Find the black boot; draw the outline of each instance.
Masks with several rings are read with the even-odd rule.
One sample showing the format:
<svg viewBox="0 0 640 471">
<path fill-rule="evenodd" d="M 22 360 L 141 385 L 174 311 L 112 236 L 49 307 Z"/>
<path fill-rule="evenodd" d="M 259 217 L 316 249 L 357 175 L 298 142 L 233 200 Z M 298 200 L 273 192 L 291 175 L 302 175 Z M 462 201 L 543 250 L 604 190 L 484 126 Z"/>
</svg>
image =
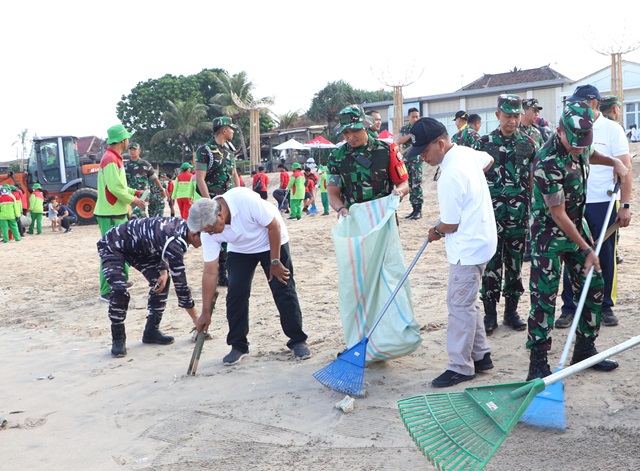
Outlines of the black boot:
<svg viewBox="0 0 640 471">
<path fill-rule="evenodd" d="M 572 365 L 595 355 L 598 353 L 595 347 L 594 339 L 577 334 L 571 363 Z M 619 366 L 616 361 L 606 359 L 590 367 L 597 371 L 610 372 Z"/>
<path fill-rule="evenodd" d="M 415 214 L 416 210 L 416 205 L 412 205 L 412 212 L 403 218 L 406 219 L 412 219 Z"/>
<path fill-rule="evenodd" d="M 517 311 L 518 302 L 518 298 L 505 298 L 505 307 L 503 323 L 505 325 L 510 326 L 517 331 L 521 331 L 525 329 L 527 325 L 520 317 Z"/>
<path fill-rule="evenodd" d="M 421 212 L 422 204 L 418 204 L 414 206 L 414 212 L 411 218 L 410 219 L 416 220 L 421 218 Z"/>
<path fill-rule="evenodd" d="M 483 301 L 484 311 L 485 312 L 484 321 L 485 331 L 487 335 L 491 335 L 493 331 L 497 328 L 497 309 L 496 302 L 487 301 Z"/>
<path fill-rule="evenodd" d="M 547 351 L 539 350 L 535 347 L 530 351 L 530 362 L 528 375 L 526 381 L 532 380 L 536 378 L 543 378 L 552 374 L 548 363 L 547 355 Z"/>
<path fill-rule="evenodd" d="M 155 344 L 166 345 L 174 343 L 174 337 L 163 334 L 159 329 L 159 325 L 162 319 L 162 316 L 158 314 L 149 314 L 147 317 L 147 321 L 143 335 L 142 342 L 146 344 Z"/>
<path fill-rule="evenodd" d="M 126 346 L 126 341 L 125 324 L 124 323 L 120 324 L 111 324 L 112 338 L 112 347 L 111 352 L 113 357 L 118 358 L 124 357 L 127 353 Z"/>
</svg>

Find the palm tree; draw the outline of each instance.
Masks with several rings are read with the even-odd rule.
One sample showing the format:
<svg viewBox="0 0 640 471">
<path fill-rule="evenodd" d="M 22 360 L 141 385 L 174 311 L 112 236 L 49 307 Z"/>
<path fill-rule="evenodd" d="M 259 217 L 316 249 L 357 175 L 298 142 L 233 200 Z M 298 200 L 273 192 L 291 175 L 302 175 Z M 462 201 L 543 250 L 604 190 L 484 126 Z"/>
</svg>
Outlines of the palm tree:
<svg viewBox="0 0 640 471">
<path fill-rule="evenodd" d="M 296 126 L 300 120 L 301 116 L 298 109 L 298 111 L 290 111 L 276 117 L 277 122 L 280 129 L 288 129 L 292 128 Z"/>
<path fill-rule="evenodd" d="M 26 146 L 29 140 L 27 138 L 28 133 L 28 129 L 25 129 L 17 135 L 18 140 L 13 143 L 12 146 L 20 143 L 21 147 L 21 170 L 24 171 L 25 169 L 24 160 L 27 153 Z"/>
<path fill-rule="evenodd" d="M 221 90 L 224 91 L 215 95 L 210 99 L 210 103 L 213 108 L 220 111 L 224 115 L 233 118 L 236 122 L 240 116 L 247 111 L 238 107 L 235 103 L 232 97 L 233 92 L 242 102 L 247 103 L 252 101 L 251 91 L 254 87 L 253 83 L 247 80 L 246 72 L 243 71 L 230 76 L 225 72 L 216 74 L 212 73 L 213 79 Z M 240 137 L 244 159 L 247 159 L 247 152 L 246 145 L 242 128 L 238 125 L 238 130 Z"/>
<path fill-rule="evenodd" d="M 190 148 L 195 154 L 195 149 L 191 146 L 190 138 L 196 131 L 205 130 L 211 130 L 211 122 L 206 119 L 208 110 L 206 105 L 198 102 L 194 99 L 190 99 L 186 101 L 175 101 L 167 100 L 169 107 L 170 108 L 163 113 L 162 117 L 167 127 L 154 134 L 150 141 L 151 144 L 155 144 L 164 139 L 168 141 L 175 139 L 179 140 L 182 145 L 182 161 L 185 161 L 186 148 Z"/>
</svg>

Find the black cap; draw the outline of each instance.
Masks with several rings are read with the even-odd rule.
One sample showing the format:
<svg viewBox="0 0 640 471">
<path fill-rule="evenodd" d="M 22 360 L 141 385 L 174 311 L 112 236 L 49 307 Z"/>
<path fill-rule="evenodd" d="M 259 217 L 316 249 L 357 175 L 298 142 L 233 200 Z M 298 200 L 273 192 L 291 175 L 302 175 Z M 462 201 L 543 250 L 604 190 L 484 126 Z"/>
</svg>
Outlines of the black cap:
<svg viewBox="0 0 640 471">
<path fill-rule="evenodd" d="M 414 123 L 410 131 L 412 145 L 405 156 L 408 158 L 417 156 L 421 154 L 429 144 L 447 132 L 446 127 L 439 121 L 433 118 L 425 117 L 426 118 L 421 118 Z"/>
<path fill-rule="evenodd" d="M 468 120 L 469 116 L 469 115 L 466 111 L 462 110 L 461 110 L 457 112 L 456 112 L 455 116 L 453 120 L 454 121 L 459 118 L 463 119 L 464 120 Z"/>
<path fill-rule="evenodd" d="M 565 101 L 570 102 L 574 102 L 588 100 L 596 99 L 599 101 L 601 100 L 601 96 L 597 88 L 592 85 L 588 84 L 586 85 L 578 86 L 575 90 L 572 96 Z"/>
</svg>

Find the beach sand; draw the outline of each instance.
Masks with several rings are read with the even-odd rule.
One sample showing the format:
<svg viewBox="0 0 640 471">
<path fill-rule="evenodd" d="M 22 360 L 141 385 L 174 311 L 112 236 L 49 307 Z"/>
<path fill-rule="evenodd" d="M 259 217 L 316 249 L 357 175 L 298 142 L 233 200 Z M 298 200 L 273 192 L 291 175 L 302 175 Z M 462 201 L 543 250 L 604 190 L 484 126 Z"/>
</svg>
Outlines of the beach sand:
<svg viewBox="0 0 640 471">
<path fill-rule="evenodd" d="M 144 345 L 140 342 L 146 314 L 147 285 L 141 274 L 132 269 L 131 303 L 126 323 L 128 355 L 120 360 L 112 358 L 107 304 L 98 299 L 97 225 L 74 227 L 72 234 L 52 233 L 45 220 L 43 235 L 26 237 L 20 243 L 0 244 L 0 354 L 3 372 L 0 387 L 0 413 L 7 421 L 0 431 L 0 469 L 31 470 L 424 470 L 435 469 L 413 443 L 398 414 L 397 400 L 415 395 L 438 392 L 429 382 L 445 370 L 448 361 L 445 345 L 447 316 L 445 297 L 448 269 L 443 242 L 430 243 L 410 276 L 415 318 L 422 327 L 423 345 L 410 356 L 366 367 L 367 397 L 355 400 L 355 410 L 347 415 L 334 407 L 344 396 L 321 385 L 311 374 L 332 362 L 344 346 L 337 299 L 337 271 L 331 232 L 336 220 L 334 212 L 329 216 L 305 216 L 299 221 L 285 221 L 290 232 L 296 283 L 313 358 L 297 362 L 289 352 L 265 278 L 259 271 L 254 278 L 250 309 L 251 354 L 235 367 L 224 367 L 220 359 L 228 352 L 223 291 L 210 330 L 215 338 L 206 342 L 196 377 L 185 376 L 194 345 L 190 337 L 191 321 L 171 293 L 161 329 L 177 339 L 169 346 Z M 639 426 L 640 412 L 640 351 L 638 347 L 616 357 L 621 366 L 612 373 L 581 372 L 564 380 L 568 430 L 563 433 L 517 425 L 485 468 L 492 471 L 535 470 L 640 470 Z M 636 216 L 622 233 L 619 247 L 625 262 L 618 267 L 618 327 L 602 327 L 597 345 L 601 351 L 640 333 L 640 318 L 637 313 L 640 270 L 640 222 Z M 525 381 L 528 365 L 525 334 L 502 326 L 489 338 L 495 369 L 445 391 L 460 391 L 469 386 Z M 409 222 L 402 218 L 411 211 L 408 199 L 398 209 L 404 258 L 408 266 L 439 214 L 432 168 L 425 166 L 423 219 Z M 201 297 L 202 250 L 191 248 L 186 255 L 189 279 L 198 307 Z M 568 331 L 556 330 L 549 364 L 556 366 Z M 522 315 L 529 313 L 528 289 L 519 307 Z M 632 200 L 634 210 L 640 204 L 636 183 Z M 529 267 L 526 263 L 523 275 L 528 288 Z M 271 191 L 279 177 L 271 173 Z"/>
</svg>

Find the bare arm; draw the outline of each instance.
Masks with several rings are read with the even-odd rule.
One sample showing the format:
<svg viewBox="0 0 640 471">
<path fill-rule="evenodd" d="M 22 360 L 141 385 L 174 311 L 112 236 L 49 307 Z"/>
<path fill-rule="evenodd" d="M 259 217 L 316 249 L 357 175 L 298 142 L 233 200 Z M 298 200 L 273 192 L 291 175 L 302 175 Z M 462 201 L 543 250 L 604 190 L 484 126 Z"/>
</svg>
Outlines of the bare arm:
<svg viewBox="0 0 640 471">
<path fill-rule="evenodd" d="M 630 154 L 625 154 L 614 158 L 619 159 L 627 168 L 629 172 L 621 183 L 621 203 L 628 203 L 631 201 L 632 183 L 632 162 Z M 616 220 L 620 222 L 620 227 L 628 227 L 631 220 L 631 212 L 629 208 L 620 208 L 617 214 Z"/>
<path fill-rule="evenodd" d="M 203 198 L 209 198 L 210 200 L 210 194 L 209 196 L 208 188 L 205 181 L 206 171 L 204 170 L 197 170 L 196 173 L 196 179 L 197 187 L 200 193 Z"/>
<path fill-rule="evenodd" d="M 270 259 L 273 260 L 280 259 L 281 235 L 280 225 L 277 219 L 275 217 L 266 227 L 268 234 L 270 249 Z M 277 280 L 286 285 L 290 276 L 289 270 L 281 263 L 277 265 L 270 265 L 270 271 L 269 282 L 275 277 Z"/>
<path fill-rule="evenodd" d="M 345 204 L 341 197 L 341 191 L 339 187 L 335 185 L 329 184 L 327 186 L 327 191 L 329 199 L 329 203 L 331 207 L 338 212 L 338 217 L 343 216 L 347 216 L 349 212 L 345 205 Z M 340 209 L 340 211 L 337 210 Z"/>
<path fill-rule="evenodd" d="M 394 139 L 395 143 L 399 145 L 403 145 L 407 143 L 407 142 L 411 140 L 411 136 L 409 135 L 405 135 L 407 136 L 396 136 Z"/>
<path fill-rule="evenodd" d="M 233 172 L 232 176 L 234 184 L 234 187 L 238 187 L 241 186 L 240 183 L 240 178 L 237 172 L 237 171 L 236 167 L 234 167 L 232 172 Z"/>
<path fill-rule="evenodd" d="M 195 324 L 198 331 L 203 329 L 206 331 L 211 321 L 211 317 L 210 306 L 213 301 L 217 285 L 218 265 L 218 258 L 213 261 L 204 263 L 202 278 L 202 309 L 200 317 L 197 320 Z"/>
</svg>

